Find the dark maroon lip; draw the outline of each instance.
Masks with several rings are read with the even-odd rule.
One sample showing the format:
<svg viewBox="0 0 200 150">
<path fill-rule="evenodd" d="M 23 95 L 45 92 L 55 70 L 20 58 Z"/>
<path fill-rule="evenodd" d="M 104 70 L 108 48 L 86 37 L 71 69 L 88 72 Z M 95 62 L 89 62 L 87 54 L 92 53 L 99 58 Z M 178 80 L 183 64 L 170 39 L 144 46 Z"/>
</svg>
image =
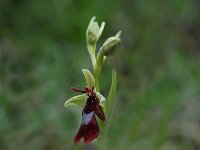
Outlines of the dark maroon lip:
<svg viewBox="0 0 200 150">
<path fill-rule="evenodd" d="M 94 87 L 85 86 L 85 90 L 80 90 L 76 88 L 72 88 L 70 89 L 77 92 L 86 93 L 88 96 L 88 98 L 86 103 L 83 109 L 82 114 L 82 122 L 78 132 L 77 133 L 74 139 L 74 143 L 77 144 L 80 140 L 82 137 L 84 141 L 84 144 L 86 144 L 98 137 L 99 133 L 99 128 L 96 116 L 103 121 L 106 121 L 106 118 L 104 113 L 100 105 L 100 101 L 95 92 L 94 91 Z"/>
</svg>

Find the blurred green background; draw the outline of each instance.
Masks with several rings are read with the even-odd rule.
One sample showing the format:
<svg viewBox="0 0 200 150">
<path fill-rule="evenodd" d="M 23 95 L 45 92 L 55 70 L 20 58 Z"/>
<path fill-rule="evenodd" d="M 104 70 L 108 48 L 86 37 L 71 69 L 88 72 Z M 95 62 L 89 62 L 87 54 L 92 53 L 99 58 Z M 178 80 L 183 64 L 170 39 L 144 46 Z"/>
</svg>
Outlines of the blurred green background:
<svg viewBox="0 0 200 150">
<path fill-rule="evenodd" d="M 91 16 L 96 16 L 98 22 L 106 21 L 106 26 L 98 46 L 102 44 L 107 38 L 116 34 L 118 30 L 122 30 L 122 44 L 115 56 L 109 59 L 102 70 L 101 83 L 101 89 L 104 95 L 108 95 L 111 79 L 111 68 L 116 68 L 118 75 L 118 88 L 111 123 L 105 141 L 105 149 L 126 150 L 200 150 L 200 50 L 200 0 L 163 0 L 159 1 L 137 0 L 103 0 L 99 1 L 69 0 L 0 0 L 0 150 L 64 150 L 95 149 L 95 142 L 88 146 L 73 144 L 73 138 L 79 128 L 81 120 L 81 108 L 64 108 L 63 104 L 67 99 L 76 94 L 68 89 L 72 86 L 83 88 L 85 84 L 81 69 L 86 68 L 91 69 L 91 64 L 85 43 L 85 32 Z"/>
</svg>

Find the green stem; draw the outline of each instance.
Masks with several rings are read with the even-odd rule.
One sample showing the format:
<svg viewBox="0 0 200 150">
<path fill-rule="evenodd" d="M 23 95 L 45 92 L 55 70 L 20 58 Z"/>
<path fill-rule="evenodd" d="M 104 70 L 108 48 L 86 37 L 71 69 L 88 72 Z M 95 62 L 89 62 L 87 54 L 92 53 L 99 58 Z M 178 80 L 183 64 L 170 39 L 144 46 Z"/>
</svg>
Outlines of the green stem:
<svg viewBox="0 0 200 150">
<path fill-rule="evenodd" d="M 98 72 L 95 66 L 94 73 L 95 83 L 95 87 L 97 92 L 100 92 L 99 79 L 100 74 Z"/>
<path fill-rule="evenodd" d="M 103 150 L 103 130 L 101 128 L 100 133 L 100 134 L 98 138 L 98 150 Z"/>
<path fill-rule="evenodd" d="M 88 43 L 90 44 L 87 44 L 87 48 L 92 62 L 93 67 L 93 69 L 96 63 L 96 55 L 95 57 L 96 49 L 96 42 L 92 44 Z"/>
<path fill-rule="evenodd" d="M 100 131 L 100 132 L 97 143 L 98 144 L 97 147 L 98 145 L 98 150 L 103 150 L 103 123 L 101 119 L 97 118 L 98 123 Z M 96 70 L 94 70 L 95 85 L 97 93 L 98 92 L 100 92 L 99 83 L 99 75 L 101 74 L 97 74 L 100 72 Z"/>
<path fill-rule="evenodd" d="M 100 92 L 99 80 L 101 71 L 103 64 L 103 57 L 102 53 L 98 53 L 97 57 L 96 64 L 94 67 L 94 73 L 95 83 L 96 91 L 99 92 Z"/>
<path fill-rule="evenodd" d="M 97 92 L 100 92 L 100 88 L 99 83 L 100 75 L 103 63 L 103 55 L 100 53 L 98 53 L 96 64 L 94 67 L 94 73 L 95 83 L 95 87 Z M 103 127 L 104 129 L 104 124 L 102 120 L 98 118 L 97 121 L 98 119 L 99 130 L 100 128 L 100 133 L 98 139 L 98 150 L 102 150 L 103 148 L 103 141 L 104 131 Z"/>
</svg>

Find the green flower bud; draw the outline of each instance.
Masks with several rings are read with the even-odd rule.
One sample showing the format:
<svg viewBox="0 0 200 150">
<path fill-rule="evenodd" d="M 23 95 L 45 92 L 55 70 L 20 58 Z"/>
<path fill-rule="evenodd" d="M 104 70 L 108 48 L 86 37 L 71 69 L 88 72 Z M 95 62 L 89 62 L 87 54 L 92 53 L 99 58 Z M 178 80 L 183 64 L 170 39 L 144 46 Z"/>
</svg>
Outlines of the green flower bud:
<svg viewBox="0 0 200 150">
<path fill-rule="evenodd" d="M 101 27 L 99 27 L 98 23 L 95 21 L 96 17 L 94 17 L 91 19 L 86 32 L 86 37 L 87 41 L 89 44 L 93 44 L 97 42 L 103 31 L 105 24 L 105 22 L 102 22 Z"/>
<path fill-rule="evenodd" d="M 100 48 L 100 52 L 105 56 L 109 56 L 113 54 L 116 50 L 116 46 L 117 46 L 119 45 L 121 41 L 119 37 L 120 37 L 121 33 L 121 31 L 119 31 L 116 35 L 116 36 L 108 38 L 104 43 L 102 47 Z"/>
</svg>

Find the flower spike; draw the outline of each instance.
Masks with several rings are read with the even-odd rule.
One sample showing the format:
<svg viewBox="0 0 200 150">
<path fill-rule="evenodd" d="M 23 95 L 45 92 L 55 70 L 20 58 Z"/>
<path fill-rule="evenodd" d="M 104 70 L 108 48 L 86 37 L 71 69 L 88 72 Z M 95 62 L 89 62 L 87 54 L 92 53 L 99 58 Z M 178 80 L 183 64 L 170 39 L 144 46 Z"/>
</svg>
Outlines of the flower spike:
<svg viewBox="0 0 200 150">
<path fill-rule="evenodd" d="M 105 41 L 97 53 L 96 51 L 97 43 L 103 31 L 105 26 L 105 22 L 102 22 L 100 26 L 96 20 L 96 17 L 92 17 L 87 28 L 86 33 L 86 43 L 87 47 L 92 63 L 93 70 L 92 73 L 87 69 L 82 69 L 83 74 L 87 85 L 83 90 L 74 87 L 70 88 L 73 91 L 80 93 L 80 95 L 75 96 L 66 101 L 64 105 L 65 107 L 74 106 L 79 106 L 83 107 L 82 114 L 82 119 L 81 124 L 77 133 L 74 138 L 74 143 L 77 144 L 82 138 L 84 143 L 84 144 L 88 144 L 95 139 L 98 138 L 98 145 L 99 149 L 102 149 L 102 145 L 103 138 L 105 134 L 106 124 L 105 125 L 106 118 L 110 116 L 111 108 L 111 104 L 116 93 L 116 89 L 117 79 L 116 72 L 113 68 L 112 77 L 112 82 L 110 90 L 109 95 L 106 100 L 104 96 L 100 92 L 99 80 L 101 72 L 101 70 L 106 59 L 111 56 L 116 52 L 116 48 L 121 42 L 120 36 L 122 35 L 120 30 L 116 35 L 109 38 Z"/>
</svg>

